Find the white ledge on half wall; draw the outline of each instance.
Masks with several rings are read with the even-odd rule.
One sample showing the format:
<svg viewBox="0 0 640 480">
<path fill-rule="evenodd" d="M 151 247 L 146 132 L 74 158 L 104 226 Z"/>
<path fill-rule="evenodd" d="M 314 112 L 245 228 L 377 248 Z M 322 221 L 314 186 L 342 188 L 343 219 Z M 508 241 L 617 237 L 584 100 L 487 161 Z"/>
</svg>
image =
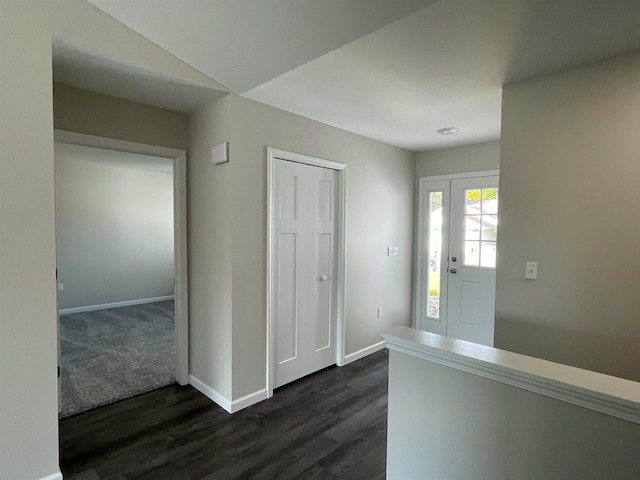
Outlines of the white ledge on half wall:
<svg viewBox="0 0 640 480">
<path fill-rule="evenodd" d="M 447 337 L 403 326 L 396 326 L 383 334 L 388 349 L 409 355 L 543 395 L 625 420 L 640 424 L 640 383 L 574 367 Z"/>
</svg>

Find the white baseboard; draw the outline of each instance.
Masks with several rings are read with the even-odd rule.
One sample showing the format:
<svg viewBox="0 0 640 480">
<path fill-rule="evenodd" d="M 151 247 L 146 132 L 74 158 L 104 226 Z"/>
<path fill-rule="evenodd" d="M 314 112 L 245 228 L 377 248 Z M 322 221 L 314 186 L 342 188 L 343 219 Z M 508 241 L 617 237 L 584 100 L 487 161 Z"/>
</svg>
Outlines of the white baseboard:
<svg viewBox="0 0 640 480">
<path fill-rule="evenodd" d="M 63 480 L 63 477 L 61 472 L 59 470 L 58 472 L 51 474 L 41 478 L 41 479 L 38 480 Z"/>
<path fill-rule="evenodd" d="M 267 399 L 267 389 L 263 389 L 240 398 L 232 402 L 232 414 L 238 411 L 253 405 Z"/>
<path fill-rule="evenodd" d="M 70 308 L 58 310 L 60 315 L 92 311 L 128 306 L 150 303 L 169 300 L 174 300 L 175 295 L 168 295 L 170 296 L 165 296 L 141 299 L 111 303 Z"/>
<path fill-rule="evenodd" d="M 267 393 L 266 389 L 263 389 L 250 394 L 233 401 L 229 401 L 226 397 L 213 388 L 203 382 L 193 375 L 189 375 L 189 383 L 195 388 L 210 399 L 215 403 L 226 411 L 231 414 L 255 404 L 267 398 Z"/>
<path fill-rule="evenodd" d="M 352 353 L 345 356 L 345 365 L 351 363 L 383 349 L 385 348 L 385 341 L 382 341 L 375 344 Z"/>
<path fill-rule="evenodd" d="M 191 385 L 219 406 L 225 410 L 229 413 L 232 413 L 232 406 L 230 401 L 223 395 L 216 390 L 200 380 L 193 375 L 189 375 L 189 384 Z"/>
</svg>

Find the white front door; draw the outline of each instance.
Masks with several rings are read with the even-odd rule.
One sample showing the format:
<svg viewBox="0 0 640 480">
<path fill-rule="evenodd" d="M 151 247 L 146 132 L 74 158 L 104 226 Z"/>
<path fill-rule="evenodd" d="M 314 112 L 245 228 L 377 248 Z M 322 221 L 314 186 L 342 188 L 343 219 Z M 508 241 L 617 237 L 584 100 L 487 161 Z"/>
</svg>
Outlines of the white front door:
<svg viewBox="0 0 640 480">
<path fill-rule="evenodd" d="M 494 322 L 496 248 L 498 217 L 498 177 L 493 176 L 480 179 L 476 178 L 451 181 L 451 196 L 448 277 L 447 326 L 447 335 L 453 337 L 486 345 L 493 346 Z"/>
<path fill-rule="evenodd" d="M 337 197 L 337 172 L 331 169 L 312 166 L 278 159 L 274 159 L 273 194 L 273 225 L 272 250 L 273 262 L 272 275 L 274 319 L 274 344 L 275 362 L 273 387 L 277 387 L 336 363 L 336 293 Z"/>
<path fill-rule="evenodd" d="M 471 178 L 425 180 L 420 183 L 420 231 L 421 249 L 418 253 L 420 263 L 419 276 L 419 298 L 416 310 L 418 314 L 416 322 L 417 328 L 452 337 L 493 346 L 494 320 L 496 248 L 498 217 L 498 176 L 481 176 Z"/>
</svg>

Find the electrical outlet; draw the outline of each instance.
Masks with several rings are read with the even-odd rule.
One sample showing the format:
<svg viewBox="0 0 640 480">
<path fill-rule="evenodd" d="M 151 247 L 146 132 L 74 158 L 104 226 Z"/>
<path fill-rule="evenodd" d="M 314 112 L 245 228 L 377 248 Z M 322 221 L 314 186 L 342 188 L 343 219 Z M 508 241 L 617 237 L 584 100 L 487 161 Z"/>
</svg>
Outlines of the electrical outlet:
<svg viewBox="0 0 640 480">
<path fill-rule="evenodd" d="M 61 292 L 64 290 L 64 285 L 63 283 L 59 283 L 57 284 L 58 288 L 58 291 Z"/>
<path fill-rule="evenodd" d="M 383 314 L 383 309 L 382 307 L 378 307 L 377 310 L 377 316 L 378 318 L 382 318 Z"/>
<path fill-rule="evenodd" d="M 399 248 L 396 246 L 389 246 L 387 252 L 389 257 L 390 256 L 397 256 L 399 253 Z"/>
</svg>

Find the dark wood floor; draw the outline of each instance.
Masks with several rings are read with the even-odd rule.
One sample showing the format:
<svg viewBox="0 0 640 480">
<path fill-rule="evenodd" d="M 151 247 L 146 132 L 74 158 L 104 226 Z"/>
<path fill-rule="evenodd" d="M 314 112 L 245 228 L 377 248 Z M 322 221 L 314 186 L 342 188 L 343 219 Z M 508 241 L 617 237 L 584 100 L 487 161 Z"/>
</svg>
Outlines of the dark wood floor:
<svg viewBox="0 0 640 480">
<path fill-rule="evenodd" d="M 172 386 L 60 421 L 61 467 L 65 480 L 194 479 L 219 480 L 244 479 L 317 479 L 321 480 L 384 479 L 386 460 L 386 426 L 388 354 L 385 350 L 343 367 L 324 370 L 278 390 L 272 398 L 231 416 L 191 387 Z"/>
</svg>

